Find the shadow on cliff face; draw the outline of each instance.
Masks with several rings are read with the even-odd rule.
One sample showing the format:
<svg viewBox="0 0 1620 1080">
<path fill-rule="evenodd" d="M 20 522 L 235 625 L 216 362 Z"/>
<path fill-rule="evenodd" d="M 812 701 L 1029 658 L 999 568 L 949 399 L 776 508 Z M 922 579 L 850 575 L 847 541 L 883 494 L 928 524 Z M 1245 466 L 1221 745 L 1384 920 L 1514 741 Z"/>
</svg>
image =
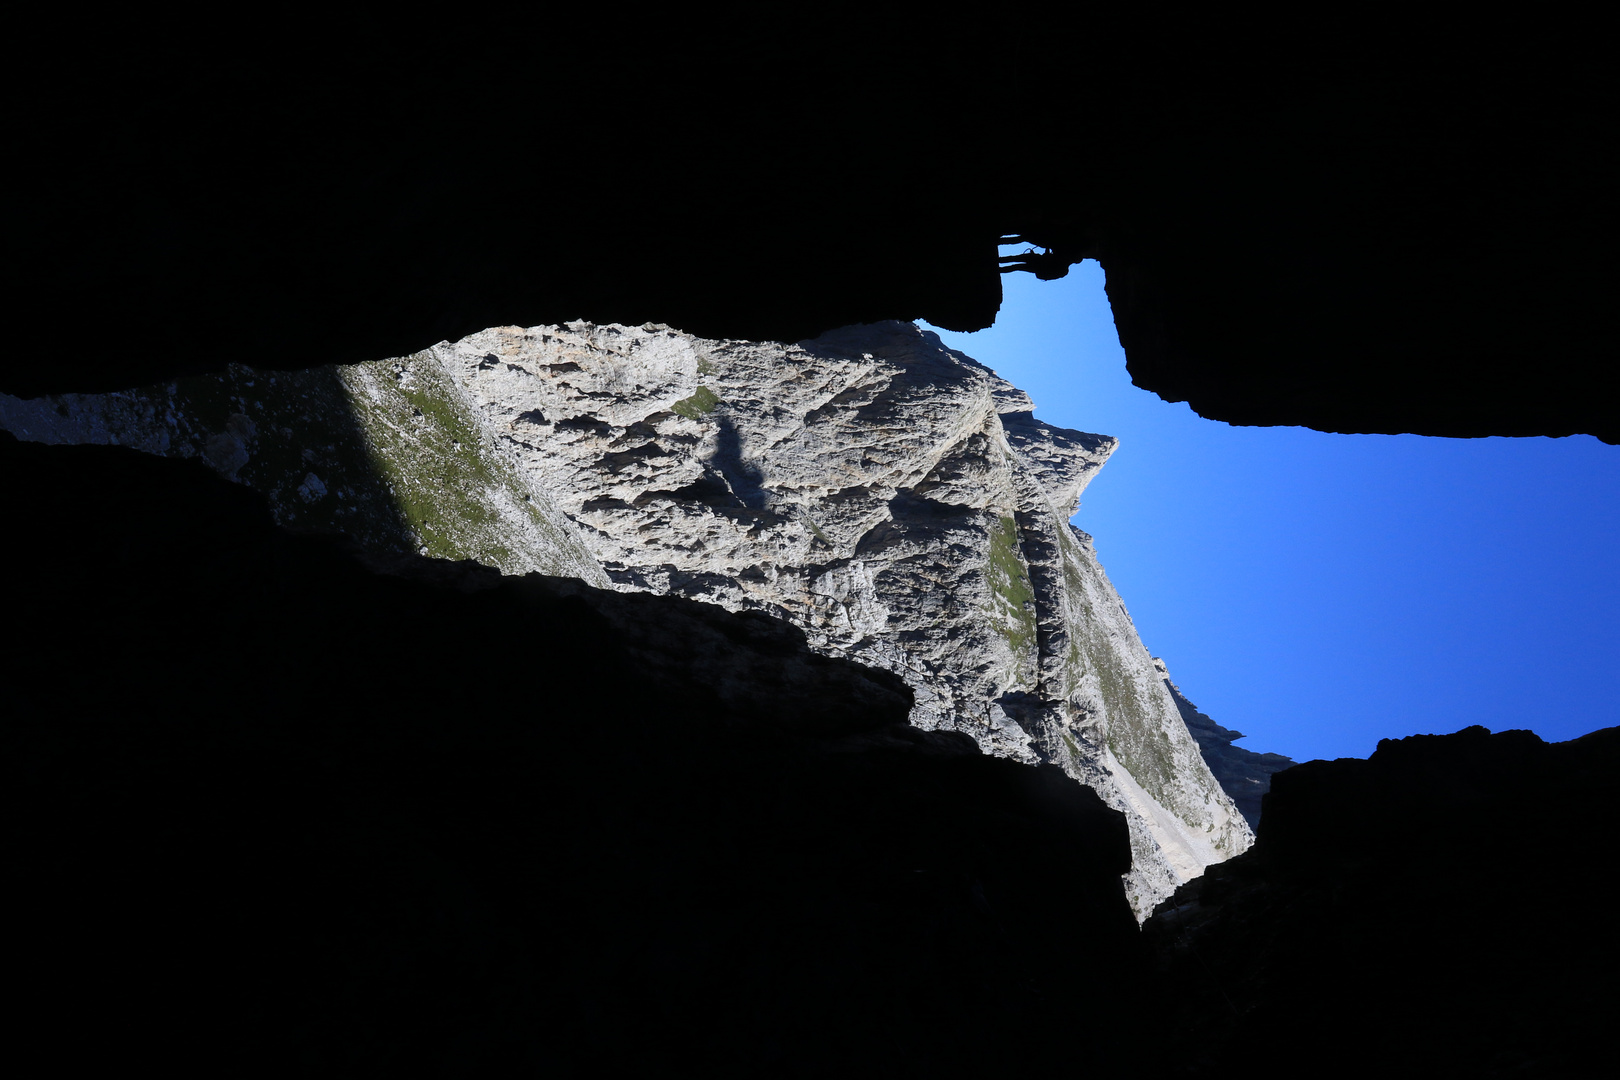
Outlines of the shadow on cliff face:
<svg viewBox="0 0 1620 1080">
<path fill-rule="evenodd" d="M 222 476 L 262 493 L 277 521 L 301 531 L 346 534 L 370 548 L 399 553 L 417 550 L 417 540 L 394 488 L 380 472 L 347 385 L 336 367 L 326 365 L 291 371 L 259 371 L 231 363 L 218 371 L 91 397 L 72 394 L 28 400 L 0 396 L 0 427 L 29 442 L 128 446 L 165 457 L 198 460 Z"/>
<path fill-rule="evenodd" d="M 742 453 L 740 436 L 733 421 L 722 411 L 716 417 L 716 451 L 709 464 L 724 477 L 730 490 L 745 507 L 752 510 L 764 510 L 770 501 L 770 493 L 763 487 L 764 475 L 758 466 L 745 458 Z"/>
<path fill-rule="evenodd" d="M 340 537 L 295 536 L 275 527 L 257 495 L 187 463 L 106 447 L 28 445 L 0 434 L 0 489 L 9 513 L 34 526 L 7 601 L 5 819 L 14 926 L 10 978 L 28 992 L 15 1011 L 11 1059 L 92 1068 L 151 1058 L 178 1075 L 395 1072 L 488 1076 L 562 1065 L 593 1072 L 828 1075 L 860 1064 L 901 1074 L 1051 1070 L 1072 1059 L 1077 1024 L 1089 1058 L 1122 1060 L 1137 1019 L 1139 938 L 1119 880 L 1129 858 L 1123 819 L 1057 770 L 982 757 L 968 738 L 906 727 L 909 692 L 894 676 L 812 654 L 792 626 L 673 598 L 600 592 L 577 583 L 405 556 L 360 558 Z"/>
</svg>

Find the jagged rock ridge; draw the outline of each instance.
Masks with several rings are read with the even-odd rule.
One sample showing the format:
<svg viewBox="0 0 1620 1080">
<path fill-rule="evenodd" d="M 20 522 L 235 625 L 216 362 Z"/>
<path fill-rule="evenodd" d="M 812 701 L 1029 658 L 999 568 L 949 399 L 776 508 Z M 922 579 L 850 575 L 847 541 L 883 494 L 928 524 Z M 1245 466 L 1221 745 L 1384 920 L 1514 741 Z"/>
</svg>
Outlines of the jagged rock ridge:
<svg viewBox="0 0 1620 1080">
<path fill-rule="evenodd" d="M 1244 736 L 1241 732 L 1219 725 L 1190 702 L 1170 677 L 1162 658 L 1154 658 L 1154 663 L 1171 695 L 1182 718 L 1212 773 L 1253 829 L 1258 830 L 1262 800 L 1269 790 L 1272 775 L 1295 764 L 1294 760 L 1282 754 L 1256 752 L 1233 744 Z"/>
<path fill-rule="evenodd" d="M 397 521 L 370 510 L 371 531 L 398 549 L 482 561 L 516 574 L 534 569 L 768 613 L 801 626 L 814 649 L 895 672 L 912 688 L 917 728 L 965 732 L 986 752 L 1027 762 L 1054 761 L 1128 815 L 1134 854 L 1126 889 L 1140 918 L 1179 884 L 1250 845 L 1252 831 L 1211 774 L 1086 535 L 1068 524 L 1084 488 L 1117 442 L 1036 421 L 1028 396 L 911 323 L 885 323 L 844 329 L 795 346 L 700 339 L 662 327 L 574 325 L 491 329 L 407 358 L 266 378 L 242 368 L 205 382 L 207 395 L 179 384 L 120 397 L 0 402 L 0 421 L 26 437 L 58 441 L 123 441 L 170 453 L 231 451 L 230 473 L 265 489 L 284 524 L 318 515 L 350 532 L 366 512 L 333 505 L 398 506 Z M 298 401 L 300 380 L 336 380 L 371 467 L 340 451 L 344 440 L 298 428 L 259 403 L 269 379 Z M 187 441 L 167 433 L 201 396 L 217 414 Z M 276 436 L 316 445 L 270 450 Z M 254 468 L 277 453 L 292 466 Z"/>
</svg>

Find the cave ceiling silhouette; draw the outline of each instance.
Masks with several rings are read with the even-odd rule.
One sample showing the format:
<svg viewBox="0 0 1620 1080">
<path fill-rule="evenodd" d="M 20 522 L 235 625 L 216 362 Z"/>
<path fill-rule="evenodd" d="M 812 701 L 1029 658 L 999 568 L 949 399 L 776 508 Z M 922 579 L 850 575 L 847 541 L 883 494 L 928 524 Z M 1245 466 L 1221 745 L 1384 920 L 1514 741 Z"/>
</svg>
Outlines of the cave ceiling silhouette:
<svg viewBox="0 0 1620 1080">
<path fill-rule="evenodd" d="M 1323 14 L 1286 24 L 1094 10 L 1062 32 L 1006 18 L 946 26 L 826 19 L 742 38 L 680 19 L 607 27 L 580 17 L 456 26 L 356 20 L 271 28 L 204 47 L 144 22 L 104 20 L 22 60 L 11 127 L 22 187 L 13 220 L 15 339 L 0 388 L 14 394 L 111 390 L 238 362 L 270 368 L 401 355 L 490 326 L 572 320 L 665 323 L 702 336 L 794 340 L 840 325 L 898 317 L 966 331 L 992 323 L 1001 297 L 997 239 L 1019 235 L 1063 260 L 1099 259 L 1134 382 L 1209 417 L 1236 423 L 1459 436 L 1592 434 L 1617 441 L 1609 246 L 1612 165 L 1603 149 L 1610 75 L 1581 26 L 1401 24 Z"/>
</svg>

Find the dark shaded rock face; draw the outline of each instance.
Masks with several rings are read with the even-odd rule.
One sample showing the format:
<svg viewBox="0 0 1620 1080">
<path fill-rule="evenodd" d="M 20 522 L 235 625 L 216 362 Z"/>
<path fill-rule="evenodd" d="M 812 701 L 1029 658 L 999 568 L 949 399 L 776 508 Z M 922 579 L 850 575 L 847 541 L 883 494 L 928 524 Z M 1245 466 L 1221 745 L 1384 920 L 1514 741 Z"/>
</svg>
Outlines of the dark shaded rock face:
<svg viewBox="0 0 1620 1080">
<path fill-rule="evenodd" d="M 180 1075 L 508 1074 L 571 1065 L 593 1074 L 831 1075 L 853 1060 L 888 1070 L 1048 1070 L 1074 1053 L 1056 1034 L 1075 1021 L 1127 1028 L 1141 963 L 1138 932 L 1121 883 L 1130 852 L 1124 819 L 1058 770 L 982 756 L 969 738 L 905 727 L 910 692 L 893 676 L 813 653 L 789 624 L 674 598 L 606 593 L 575 582 L 404 556 L 366 565 L 339 541 L 275 528 L 258 496 L 189 463 L 109 447 L 40 447 L 0 435 L 0 490 L 10 523 L 28 523 L 6 590 L 4 813 L 14 999 L 8 1057 L 74 1072 L 151 1059 Z"/>
<path fill-rule="evenodd" d="M 1249 1071 L 1260 1047 L 1269 1060 L 1296 1063 L 1300 1070 L 1409 1075 L 1578 1075 L 1606 1055 L 1616 998 L 1612 973 L 1620 956 L 1620 931 L 1603 910 L 1618 883 L 1607 822 L 1620 755 L 1620 727 L 1550 746 L 1526 730 L 1495 733 L 1476 726 L 1453 735 L 1384 740 L 1371 758 L 1308 762 L 1274 775 L 1254 848 L 1183 887 L 1144 927 L 1159 960 L 1159 975 L 1185 995 L 1173 1051 L 1186 1075 L 1226 1076 Z"/>
<path fill-rule="evenodd" d="M 1232 744 L 1245 736 L 1240 732 L 1222 727 L 1197 709 L 1170 679 L 1162 660 L 1155 658 L 1155 663 L 1182 719 L 1199 747 L 1201 755 L 1211 772 L 1252 828 L 1258 829 L 1263 798 L 1270 789 L 1271 775 L 1296 763 L 1282 754 L 1260 753 Z"/>
<path fill-rule="evenodd" d="M 1614 156 L 1602 151 L 1614 78 L 1600 27 L 1565 17 L 1386 22 L 1323 8 L 1279 24 L 1216 9 L 1175 19 L 1104 5 L 1027 61 L 1036 31 L 1023 17 L 981 14 L 957 24 L 845 22 L 758 31 L 752 44 L 681 19 L 636 24 L 584 14 L 495 22 L 332 19 L 200 49 L 145 20 L 74 22 L 40 36 L 73 48 L 27 50 L 9 69 L 21 90 L 9 121 L 22 212 L 13 223 L 12 340 L 0 392 L 110 391 L 239 363 L 262 369 L 397 357 L 495 325 L 662 322 L 706 338 L 799 340 L 842 325 L 919 317 L 959 331 L 988 326 L 1000 305 L 997 237 L 1015 235 L 1067 262 L 1098 258 L 1136 384 L 1228 422 L 1465 436 L 1591 433 L 1620 441 L 1612 319 Z"/>
</svg>

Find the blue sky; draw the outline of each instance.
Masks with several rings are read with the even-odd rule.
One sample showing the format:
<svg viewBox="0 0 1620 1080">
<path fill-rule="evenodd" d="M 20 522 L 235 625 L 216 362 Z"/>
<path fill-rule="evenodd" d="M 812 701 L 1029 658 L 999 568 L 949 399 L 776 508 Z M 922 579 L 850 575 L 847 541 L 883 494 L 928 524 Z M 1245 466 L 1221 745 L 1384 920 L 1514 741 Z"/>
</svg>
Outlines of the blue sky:
<svg viewBox="0 0 1620 1080">
<path fill-rule="evenodd" d="M 1620 722 L 1620 448 L 1589 437 L 1453 440 L 1414 436 L 1332 435 L 1299 428 L 1245 428 L 1208 420 L 1130 384 L 1096 261 L 1086 261 L 1059 282 L 1040 282 L 1024 272 L 1004 275 L 1005 299 L 995 327 L 973 334 L 934 332 L 1029 393 L 1048 423 L 1118 436 L 1122 445 L 1089 487 L 1074 523 L 1094 536 L 1098 553 L 1150 652 L 1163 657 L 1182 691 L 1214 720 L 1249 736 L 1238 745 L 1297 758 L 1367 756 L 1380 738 L 1455 731 L 1476 722 L 1494 730 L 1526 727 L 1555 742 Z"/>
</svg>

